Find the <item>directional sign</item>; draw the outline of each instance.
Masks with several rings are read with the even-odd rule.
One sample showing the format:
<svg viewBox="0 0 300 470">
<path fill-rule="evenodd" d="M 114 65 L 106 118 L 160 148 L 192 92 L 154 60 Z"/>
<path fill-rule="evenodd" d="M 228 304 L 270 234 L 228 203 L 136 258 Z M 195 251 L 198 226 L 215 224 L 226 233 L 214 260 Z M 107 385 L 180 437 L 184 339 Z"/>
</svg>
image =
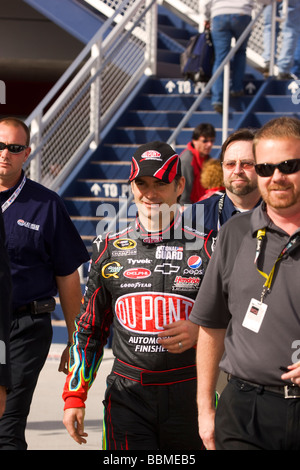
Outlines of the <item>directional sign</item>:
<svg viewBox="0 0 300 470">
<path fill-rule="evenodd" d="M 176 87 L 176 84 L 174 82 L 170 81 L 166 84 L 166 88 L 169 93 L 172 93 Z"/>
<path fill-rule="evenodd" d="M 101 191 L 101 187 L 99 186 L 100 185 L 95 183 L 91 188 L 91 192 L 96 196 L 98 196 L 98 195 Z"/>
<path fill-rule="evenodd" d="M 249 94 L 251 95 L 252 94 L 256 91 L 256 87 L 254 83 L 250 82 L 245 86 L 245 88 L 248 93 Z"/>
<path fill-rule="evenodd" d="M 91 193 L 96 197 L 101 193 L 101 197 L 114 198 L 127 196 L 129 189 L 128 184 L 124 183 L 116 183 L 101 182 L 97 183 L 93 183 L 91 187 L 90 188 Z"/>
</svg>

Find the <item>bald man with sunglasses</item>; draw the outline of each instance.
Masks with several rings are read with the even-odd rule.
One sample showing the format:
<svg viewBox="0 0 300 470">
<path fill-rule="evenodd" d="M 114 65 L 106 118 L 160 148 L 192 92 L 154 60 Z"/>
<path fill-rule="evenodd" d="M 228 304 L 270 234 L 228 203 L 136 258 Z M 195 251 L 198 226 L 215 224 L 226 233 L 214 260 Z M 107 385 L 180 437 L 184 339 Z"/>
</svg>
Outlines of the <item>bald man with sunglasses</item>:
<svg viewBox="0 0 300 470">
<path fill-rule="evenodd" d="M 12 280 L 12 317 L 9 340 L 11 373 L 11 389 L 7 396 L 5 410 L 0 420 L 0 450 L 27 450 L 25 430 L 31 402 L 40 372 L 47 357 L 52 338 L 51 312 L 55 309 L 55 297 L 58 293 L 66 322 L 70 343 L 75 328 L 74 319 L 79 310 L 82 297 L 78 268 L 90 259 L 88 253 L 59 196 L 45 187 L 27 178 L 23 166 L 31 153 L 29 128 L 22 121 L 13 117 L 0 118 L 0 202 L 6 236 L 5 243 L 9 258 Z M 67 346 L 62 354 L 59 370 L 66 373 L 70 350 Z"/>
<path fill-rule="evenodd" d="M 229 220 L 220 230 L 216 249 L 205 276 L 189 319 L 200 326 L 197 353 L 199 430 L 206 448 L 221 450 L 300 450 L 300 291 L 299 286 L 300 238 L 300 120 L 285 116 L 271 121 L 259 130 L 254 138 L 255 170 L 258 176 L 258 184 L 263 200 L 262 204 L 250 212 L 238 215 Z M 221 395 L 216 412 L 213 403 L 213 399 L 219 368 L 228 374 L 229 381 Z"/>
</svg>

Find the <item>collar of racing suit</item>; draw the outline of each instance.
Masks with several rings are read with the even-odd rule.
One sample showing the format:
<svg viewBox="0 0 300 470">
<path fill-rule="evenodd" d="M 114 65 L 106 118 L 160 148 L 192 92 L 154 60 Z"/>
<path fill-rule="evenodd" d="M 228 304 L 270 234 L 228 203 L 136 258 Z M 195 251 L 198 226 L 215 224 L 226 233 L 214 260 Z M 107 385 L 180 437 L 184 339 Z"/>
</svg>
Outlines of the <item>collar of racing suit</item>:
<svg viewBox="0 0 300 470">
<path fill-rule="evenodd" d="M 181 231 L 182 225 L 181 226 L 182 220 L 182 216 L 181 211 L 177 210 L 171 223 L 161 231 L 154 232 L 150 232 L 145 229 L 140 220 L 137 213 L 135 221 L 135 229 L 140 239 L 142 239 L 143 243 L 148 244 L 153 244 L 160 243 L 165 240 L 169 240 L 175 237 L 176 229 Z"/>
</svg>

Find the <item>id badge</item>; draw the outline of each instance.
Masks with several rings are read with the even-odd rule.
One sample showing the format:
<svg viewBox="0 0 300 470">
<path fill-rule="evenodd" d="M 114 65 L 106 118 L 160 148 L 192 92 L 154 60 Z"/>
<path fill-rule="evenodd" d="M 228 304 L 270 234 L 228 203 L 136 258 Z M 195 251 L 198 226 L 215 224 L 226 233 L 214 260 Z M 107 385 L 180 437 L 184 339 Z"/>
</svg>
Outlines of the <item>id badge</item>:
<svg viewBox="0 0 300 470">
<path fill-rule="evenodd" d="M 267 305 L 253 298 L 252 298 L 249 305 L 248 309 L 244 318 L 242 326 L 256 333 L 258 333 L 260 329 L 262 323 L 267 309 Z"/>
</svg>

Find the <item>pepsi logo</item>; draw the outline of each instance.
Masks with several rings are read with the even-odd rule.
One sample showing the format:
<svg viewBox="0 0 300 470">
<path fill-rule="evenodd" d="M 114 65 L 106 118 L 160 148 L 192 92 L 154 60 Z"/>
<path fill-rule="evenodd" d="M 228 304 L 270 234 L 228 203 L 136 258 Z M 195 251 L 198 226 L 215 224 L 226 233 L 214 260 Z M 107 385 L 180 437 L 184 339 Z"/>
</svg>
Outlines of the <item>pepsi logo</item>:
<svg viewBox="0 0 300 470">
<path fill-rule="evenodd" d="M 188 266 L 192 269 L 197 269 L 202 265 L 202 261 L 201 257 L 197 255 L 194 255 L 190 257 L 187 262 Z"/>
</svg>

